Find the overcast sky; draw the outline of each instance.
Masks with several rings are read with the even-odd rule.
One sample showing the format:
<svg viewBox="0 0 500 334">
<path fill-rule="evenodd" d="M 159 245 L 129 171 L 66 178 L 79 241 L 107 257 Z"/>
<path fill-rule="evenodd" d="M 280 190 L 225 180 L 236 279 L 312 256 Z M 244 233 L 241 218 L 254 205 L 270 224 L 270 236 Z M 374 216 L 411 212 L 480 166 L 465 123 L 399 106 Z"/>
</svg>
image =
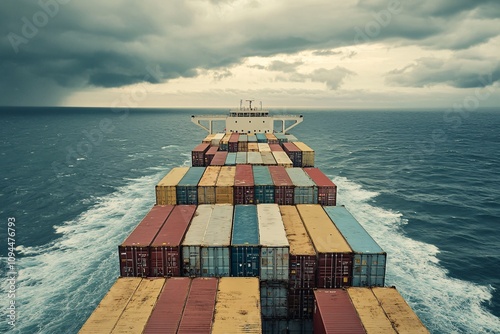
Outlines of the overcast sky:
<svg viewBox="0 0 500 334">
<path fill-rule="evenodd" d="M 500 106 L 500 0 L 375 0 L 344 1 L 330 0 L 145 0 L 141 1 L 123 0 L 0 0 L 0 105 L 123 106 L 137 107 L 214 106 L 236 106 L 240 99 L 255 98 L 270 106 L 312 106 L 342 108 L 416 108 L 464 106 L 470 108 Z"/>
</svg>

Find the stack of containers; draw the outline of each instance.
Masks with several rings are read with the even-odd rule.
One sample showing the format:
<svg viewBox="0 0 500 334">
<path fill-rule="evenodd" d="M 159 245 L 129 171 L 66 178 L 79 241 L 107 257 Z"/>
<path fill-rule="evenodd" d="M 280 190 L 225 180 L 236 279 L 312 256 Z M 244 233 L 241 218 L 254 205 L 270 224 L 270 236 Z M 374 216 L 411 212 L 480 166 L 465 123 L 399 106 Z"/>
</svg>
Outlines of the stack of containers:
<svg viewBox="0 0 500 334">
<path fill-rule="evenodd" d="M 216 198 L 216 182 L 221 169 L 221 166 L 210 166 L 206 168 L 206 169 L 203 175 L 198 184 L 198 204 L 215 204 Z"/>
<path fill-rule="evenodd" d="M 276 165 L 276 160 L 275 160 L 273 155 L 272 152 L 261 152 L 260 155 L 261 153 L 262 164 L 266 166 L 269 166 Z"/>
<path fill-rule="evenodd" d="M 237 153 L 235 152 L 229 152 L 227 155 L 224 166 L 234 166 L 236 165 L 236 161 Z"/>
<path fill-rule="evenodd" d="M 259 143 L 267 143 L 267 138 L 265 134 L 261 133 L 257 133 L 256 136 L 258 144 Z"/>
<path fill-rule="evenodd" d="M 288 140 L 286 136 L 282 133 L 275 133 L 275 137 L 277 138 L 279 144 L 285 143 L 289 141 Z"/>
<path fill-rule="evenodd" d="M 284 150 L 285 151 L 292 162 L 293 163 L 293 167 L 302 167 L 302 151 L 293 143 L 283 143 L 282 146 Z"/>
<path fill-rule="evenodd" d="M 225 134 L 220 143 L 219 148 L 220 151 L 228 151 L 229 141 L 231 134 Z"/>
<path fill-rule="evenodd" d="M 186 205 L 193 204 L 193 205 L 197 204 L 198 198 L 198 184 L 203 175 L 205 171 L 205 167 L 191 167 L 177 185 L 176 190 L 177 204 L 182 204 Z"/>
<path fill-rule="evenodd" d="M 316 185 L 318 189 L 318 204 L 326 206 L 336 206 L 336 198 L 337 188 L 335 184 L 318 168 L 304 168 L 304 170 L 313 181 Z"/>
<path fill-rule="evenodd" d="M 228 145 L 228 151 L 231 152 L 237 152 L 238 150 L 239 134 L 237 133 L 232 133 L 229 140 Z"/>
<path fill-rule="evenodd" d="M 156 196 L 156 204 L 159 205 L 167 205 L 165 204 L 173 205 L 177 204 L 176 187 L 188 171 L 190 167 L 175 167 L 157 184 L 155 188 Z"/>
<path fill-rule="evenodd" d="M 292 182 L 294 186 L 294 204 L 314 204 L 318 203 L 318 190 L 316 185 L 302 169 L 303 168 L 287 168 L 286 171 Z"/>
<path fill-rule="evenodd" d="M 230 252 L 231 236 L 233 216 L 233 206 L 228 204 L 219 204 L 215 206 L 206 229 L 201 250 L 201 276 L 206 277 L 222 277 L 229 276 L 231 267 L 230 258 Z"/>
<path fill-rule="evenodd" d="M 275 189 L 275 203 L 281 205 L 293 205 L 294 195 L 294 186 L 287 173 L 284 167 L 280 166 L 269 166 L 269 171 L 272 178 Z"/>
<path fill-rule="evenodd" d="M 202 143 L 198 145 L 192 150 L 192 166 L 201 167 L 205 166 L 205 155 L 207 151 L 208 151 L 210 147 L 210 143 Z"/>
<path fill-rule="evenodd" d="M 233 223 L 231 245 L 231 275 L 237 277 L 255 277 L 259 276 L 260 270 L 260 258 L 259 229 L 256 205 L 235 205 Z"/>
<path fill-rule="evenodd" d="M 352 286 L 358 287 L 367 286 L 384 286 L 385 281 L 386 261 L 387 254 L 382 249 L 345 207 L 342 206 L 338 207 L 324 207 L 324 209 L 337 228 L 342 234 L 354 253 L 352 280 Z"/>
<path fill-rule="evenodd" d="M 266 134 L 267 142 L 270 144 L 277 144 L 279 143 L 278 140 L 274 134 L 270 133 L 266 133 L 265 136 Z"/>
<path fill-rule="evenodd" d="M 296 206 L 301 218 L 315 248 L 318 259 L 318 267 L 316 281 L 317 288 L 340 288 L 352 285 L 352 276 L 353 254 L 351 249 L 341 234 L 320 205 L 301 204 Z"/>
<path fill-rule="evenodd" d="M 202 143 L 206 143 L 211 144 L 212 139 L 214 138 L 215 134 L 208 134 L 202 141 Z"/>
<path fill-rule="evenodd" d="M 293 163 L 292 162 L 286 153 L 287 152 L 281 151 L 272 151 L 272 153 L 276 162 L 277 165 L 287 168 L 289 168 L 293 167 Z"/>
<path fill-rule="evenodd" d="M 203 167 L 204 166 L 209 166 L 218 150 L 218 147 L 214 146 L 211 146 L 205 154 L 204 163 Z"/>
<path fill-rule="evenodd" d="M 220 145 L 220 141 L 222 140 L 225 135 L 225 133 L 216 133 L 212 139 L 211 142 L 211 146 L 219 147 L 218 146 Z"/>
<path fill-rule="evenodd" d="M 247 160 L 248 164 L 255 165 L 261 165 L 263 164 L 263 160 L 260 152 L 254 151 L 256 152 L 248 152 L 247 155 Z"/>
<path fill-rule="evenodd" d="M 181 276 L 181 265 L 180 261 L 182 256 L 181 251 L 181 244 L 190 222 L 196 210 L 196 205 L 176 205 L 163 226 L 160 230 L 150 246 L 151 260 L 151 276 L 164 276 L 168 277 L 177 276 Z"/>
<path fill-rule="evenodd" d="M 259 230 L 259 236 L 261 248 L 261 266 L 260 270 L 261 288 L 261 301 L 262 313 L 264 320 L 270 320 L 287 319 L 288 315 L 288 290 L 289 268 L 289 245 L 278 205 L 276 204 L 258 204 L 257 207 Z"/>
<path fill-rule="evenodd" d="M 296 147 L 302 151 L 302 163 L 301 167 L 314 167 L 315 155 L 315 153 L 313 149 L 312 149 L 307 145 L 305 143 L 297 141 L 293 143 Z"/>
<path fill-rule="evenodd" d="M 120 263 L 120 276 L 125 277 L 145 277 L 150 275 L 150 246 L 154 239 L 174 208 L 172 205 L 155 205 L 148 213 L 118 248 Z M 153 271 L 151 276 L 160 276 L 157 272 Z"/>
<path fill-rule="evenodd" d="M 238 139 L 238 152 L 247 152 L 248 150 L 248 136 L 246 135 L 241 134 Z"/>
<path fill-rule="evenodd" d="M 216 185 L 216 204 L 234 204 L 234 183 L 236 168 L 232 166 L 222 166 L 219 174 Z"/>
<path fill-rule="evenodd" d="M 243 165 L 237 165 L 236 170 L 234 182 L 234 204 L 254 204 L 254 180 L 252 166 L 247 164 Z"/>
<path fill-rule="evenodd" d="M 275 203 L 275 197 L 274 184 L 270 173 L 268 167 L 260 166 L 252 166 L 252 168 L 254 179 L 254 190 L 255 202 L 256 204 L 265 203 Z"/>
<path fill-rule="evenodd" d="M 228 153 L 227 151 L 217 151 L 211 161 L 210 165 L 213 166 L 224 166 L 225 164 Z"/>
</svg>

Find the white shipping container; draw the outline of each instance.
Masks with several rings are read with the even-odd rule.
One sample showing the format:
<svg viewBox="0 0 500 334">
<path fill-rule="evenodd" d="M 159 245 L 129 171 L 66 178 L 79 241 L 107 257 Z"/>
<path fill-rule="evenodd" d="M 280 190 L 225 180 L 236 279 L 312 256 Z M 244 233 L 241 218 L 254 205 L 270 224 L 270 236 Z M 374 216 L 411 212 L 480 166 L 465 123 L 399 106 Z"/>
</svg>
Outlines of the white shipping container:
<svg viewBox="0 0 500 334">
<path fill-rule="evenodd" d="M 291 168 L 293 165 L 293 163 L 289 157 L 286 152 L 282 151 L 273 151 L 272 153 L 276 161 L 277 165 L 282 166 L 287 168 Z"/>
<path fill-rule="evenodd" d="M 214 205 L 199 205 L 184 238 L 182 245 L 183 267 L 183 276 L 201 276 L 201 247 L 208 224 L 214 208 Z"/>
<path fill-rule="evenodd" d="M 211 146 L 215 146 L 218 147 L 221 141 L 225 135 L 225 133 L 217 133 L 211 140 Z"/>
<path fill-rule="evenodd" d="M 271 151 L 270 147 L 268 143 L 258 143 L 259 152 L 271 152 Z"/>
</svg>

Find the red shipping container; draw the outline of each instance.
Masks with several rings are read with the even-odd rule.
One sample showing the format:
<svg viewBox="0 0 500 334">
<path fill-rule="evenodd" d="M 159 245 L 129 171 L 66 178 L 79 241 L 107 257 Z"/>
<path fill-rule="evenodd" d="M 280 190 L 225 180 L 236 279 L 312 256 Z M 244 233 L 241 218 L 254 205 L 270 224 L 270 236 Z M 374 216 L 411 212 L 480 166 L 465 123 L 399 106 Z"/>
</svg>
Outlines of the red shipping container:
<svg viewBox="0 0 500 334">
<path fill-rule="evenodd" d="M 173 210 L 174 206 L 170 205 L 158 205 L 153 207 L 132 232 L 118 248 L 120 263 L 120 275 L 123 277 L 145 277 L 150 275 L 149 261 L 149 246 Z"/>
<path fill-rule="evenodd" d="M 192 166 L 197 167 L 201 167 L 205 166 L 205 154 L 209 149 L 211 144 L 207 143 L 202 143 L 198 145 L 192 150 Z"/>
<path fill-rule="evenodd" d="M 286 152 L 293 164 L 293 167 L 302 167 L 302 152 L 295 144 L 291 143 L 283 143 L 283 150 Z"/>
<path fill-rule="evenodd" d="M 359 317 L 356 310 L 353 305 L 347 291 L 340 289 L 334 289 L 330 290 L 322 289 L 314 290 L 315 302 L 315 306 L 313 318 L 314 334 L 350 333 L 348 334 L 366 334 L 365 330 Z"/>
<path fill-rule="evenodd" d="M 284 151 L 282 147 L 281 148 L 280 144 L 269 144 L 269 146 L 272 152 L 273 151 Z"/>
<path fill-rule="evenodd" d="M 318 187 L 318 204 L 329 206 L 335 206 L 336 204 L 337 186 L 318 168 L 302 168 L 309 176 Z"/>
<path fill-rule="evenodd" d="M 314 296 L 313 289 L 296 289 L 290 288 L 288 292 L 288 314 L 290 319 L 312 319 L 313 314 L 314 310 Z"/>
<path fill-rule="evenodd" d="M 269 171 L 275 187 L 275 203 L 282 205 L 293 205 L 294 195 L 294 186 L 288 174 L 283 166 L 269 166 Z"/>
<path fill-rule="evenodd" d="M 352 253 L 346 253 L 341 252 L 337 253 L 318 253 L 317 287 L 322 288 L 336 288 L 352 286 L 352 277 L 353 255 Z"/>
<path fill-rule="evenodd" d="M 186 301 L 191 283 L 191 278 L 172 278 L 167 279 L 162 291 L 147 323 L 143 332 L 145 334 L 176 334 L 181 320 Z"/>
<path fill-rule="evenodd" d="M 204 162 L 204 166 L 209 166 L 216 153 L 217 152 L 219 147 L 215 146 L 211 146 L 205 154 Z"/>
<path fill-rule="evenodd" d="M 217 151 L 211 161 L 210 166 L 224 166 L 228 153 L 227 151 Z"/>
<path fill-rule="evenodd" d="M 203 333 L 210 334 L 214 315 L 217 291 L 218 281 L 216 278 L 199 278 L 201 277 L 193 279 L 191 286 L 184 310 L 177 334 L 182 334 Z"/>
<path fill-rule="evenodd" d="M 237 165 L 236 170 L 234 184 L 234 204 L 254 204 L 254 183 L 253 170 L 251 165 L 244 164 L 242 165 Z"/>
<path fill-rule="evenodd" d="M 181 252 L 180 246 L 192 218 L 196 210 L 196 205 L 176 205 L 167 220 L 152 243 L 150 248 L 151 260 L 151 276 L 166 276 L 164 277 L 180 276 L 181 270 L 180 266 Z"/>
<path fill-rule="evenodd" d="M 237 152 L 238 150 L 239 133 L 232 133 L 229 140 L 228 145 L 228 151 L 231 152 Z"/>
</svg>

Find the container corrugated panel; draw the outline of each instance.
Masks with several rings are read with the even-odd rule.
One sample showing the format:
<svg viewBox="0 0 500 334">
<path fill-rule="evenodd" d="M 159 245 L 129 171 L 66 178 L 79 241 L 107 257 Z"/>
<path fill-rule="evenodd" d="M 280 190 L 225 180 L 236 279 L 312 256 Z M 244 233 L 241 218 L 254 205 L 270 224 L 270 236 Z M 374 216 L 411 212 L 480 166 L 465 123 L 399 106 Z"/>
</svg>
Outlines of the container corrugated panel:
<svg viewBox="0 0 500 334">
<path fill-rule="evenodd" d="M 286 136 L 288 142 L 297 142 L 298 140 L 295 136 L 290 134 L 286 134 L 285 136 Z"/>
<path fill-rule="evenodd" d="M 261 310 L 263 319 L 286 319 L 288 316 L 288 291 L 287 284 L 283 282 L 274 282 L 269 281 L 260 283 L 261 303 Z"/>
<path fill-rule="evenodd" d="M 342 234 L 354 253 L 353 266 L 353 275 L 352 286 L 384 286 L 385 281 L 386 263 L 386 258 L 387 254 L 382 249 L 345 207 L 324 207 L 324 209 L 331 219 L 337 228 Z"/>
<path fill-rule="evenodd" d="M 273 155 L 272 152 L 261 152 L 260 155 L 261 153 L 262 164 L 266 166 L 269 166 L 276 165 L 276 160 L 275 160 Z"/>
<path fill-rule="evenodd" d="M 315 161 L 315 151 L 303 142 L 298 142 L 298 141 L 293 143 L 295 146 L 299 148 L 302 152 L 302 167 L 314 167 Z"/>
<path fill-rule="evenodd" d="M 277 151 L 273 151 L 272 153 L 276 161 L 277 165 L 289 168 L 293 167 L 293 163 L 289 157 L 286 153 L 286 152 Z"/>
<path fill-rule="evenodd" d="M 309 176 L 316 184 L 318 188 L 318 204 L 329 206 L 335 206 L 336 202 L 337 186 L 318 168 L 303 168 L 304 172 L 309 175 Z"/>
<path fill-rule="evenodd" d="M 289 245 L 278 205 L 276 204 L 258 204 L 257 209 L 259 229 L 259 240 L 261 247 L 261 261 L 260 276 L 261 280 L 276 281 L 283 281 L 287 282 L 289 277 Z"/>
<path fill-rule="evenodd" d="M 280 152 L 284 152 L 283 148 L 278 144 L 269 144 L 269 146 L 272 152 L 276 152 L 276 151 Z"/>
<path fill-rule="evenodd" d="M 275 133 L 275 135 L 278 140 L 279 144 L 281 144 L 287 142 L 288 142 L 288 138 L 282 133 Z"/>
<path fill-rule="evenodd" d="M 347 289 L 348 294 L 356 310 L 365 329 L 368 334 L 388 334 L 392 333 L 397 334 L 396 330 L 392 326 L 392 325 L 378 301 L 370 288 L 351 287 Z"/>
<path fill-rule="evenodd" d="M 237 165 L 236 170 L 234 184 L 234 204 L 254 204 L 254 181 L 252 167 L 251 165 L 245 165 Z"/>
<path fill-rule="evenodd" d="M 229 141 L 231 134 L 227 133 L 229 134 L 225 134 L 225 135 L 221 141 L 219 147 L 220 150 L 223 151 L 228 151 L 229 143 Z"/>
<path fill-rule="evenodd" d="M 234 278 L 226 277 L 219 280 L 214 319 L 212 327 L 212 334 L 225 334 L 229 332 L 237 334 L 258 334 L 262 333 L 259 283 L 258 278 Z"/>
<path fill-rule="evenodd" d="M 191 283 L 191 278 L 186 278 L 175 277 L 167 279 L 157 301 L 154 309 L 145 327 L 144 334 L 176 334 L 180 323 Z"/>
<path fill-rule="evenodd" d="M 206 143 L 210 144 L 212 139 L 214 138 L 215 134 L 208 134 L 202 141 L 202 143 Z"/>
<path fill-rule="evenodd" d="M 198 184 L 205 171 L 205 167 L 191 167 L 185 175 L 178 184 L 176 188 L 177 204 L 185 204 L 183 205 L 197 204 L 198 200 Z"/>
<path fill-rule="evenodd" d="M 259 142 L 258 145 L 259 152 L 271 152 L 271 148 L 270 148 L 269 144 L 268 144 L 265 142 Z"/>
<path fill-rule="evenodd" d="M 293 205 L 294 195 L 294 186 L 287 173 L 283 166 L 269 166 L 269 171 L 271 175 L 275 188 L 275 203 L 281 205 Z"/>
<path fill-rule="evenodd" d="M 262 157 L 260 152 L 248 152 L 247 155 L 247 160 L 248 164 L 255 165 L 263 165 L 263 162 Z"/>
<path fill-rule="evenodd" d="M 264 318 L 262 320 L 262 325 L 263 333 L 278 334 L 284 334 L 282 333 L 291 334 L 303 334 L 312 333 L 312 329 L 311 328 L 311 332 L 304 332 L 300 331 L 296 332 L 292 332 L 289 327 L 289 321 L 284 319 L 280 319 Z"/>
<path fill-rule="evenodd" d="M 255 143 L 259 142 L 257 140 L 257 138 L 255 134 L 248 134 L 247 141 L 248 139 L 249 144 L 251 143 Z"/>
<path fill-rule="evenodd" d="M 238 151 L 241 152 L 247 152 L 248 150 L 248 136 L 246 135 L 241 134 L 238 139 Z"/>
<path fill-rule="evenodd" d="M 237 152 L 238 150 L 239 134 L 237 133 L 232 133 L 229 140 L 228 145 L 228 151 L 231 152 Z"/>
<path fill-rule="evenodd" d="M 236 164 L 236 159 L 237 153 L 235 152 L 229 152 L 227 155 L 224 166 L 225 165 L 228 166 L 235 166 Z"/>
<path fill-rule="evenodd" d="M 159 295 L 165 282 L 164 278 L 152 278 L 147 279 L 142 279 L 141 282 L 131 298 L 116 324 L 111 333 L 123 334 L 132 333 L 130 334 L 142 333 L 157 301 Z"/>
<path fill-rule="evenodd" d="M 266 138 L 265 134 L 261 133 L 257 133 L 256 136 L 258 144 L 259 143 L 267 143 L 267 136 Z"/>
<path fill-rule="evenodd" d="M 211 145 L 207 143 L 203 143 L 198 145 L 192 150 L 192 166 L 196 166 L 200 167 L 205 166 L 205 155 L 208 150 L 209 150 L 210 146 Z"/>
<path fill-rule="evenodd" d="M 122 277 L 135 276 L 145 277 L 151 275 L 150 268 L 150 256 L 149 247 L 174 208 L 175 207 L 170 205 L 162 206 L 156 206 L 153 207 L 132 232 L 118 248 L 120 263 L 120 274 Z"/>
<path fill-rule="evenodd" d="M 293 167 L 302 167 L 302 150 L 301 150 L 296 146 L 292 143 L 283 143 L 282 146 L 285 152 L 286 152 L 293 164 Z"/>
<path fill-rule="evenodd" d="M 225 133 L 218 133 L 216 134 L 215 134 L 211 141 L 211 146 L 216 146 L 217 148 L 220 144 L 221 139 L 222 140 L 225 135 Z"/>
<path fill-rule="evenodd" d="M 215 190 L 216 184 L 217 179 L 220 172 L 221 168 L 220 166 L 210 166 L 206 168 L 205 172 L 200 180 L 198 184 L 198 204 L 215 204 L 216 196 Z"/>
<path fill-rule="evenodd" d="M 258 226 L 257 208 L 256 205 L 234 205 L 234 211 L 233 226 L 231 244 L 231 276 L 248 277 L 259 276 L 260 268 L 259 224 Z"/>
<path fill-rule="evenodd" d="M 218 277 L 230 276 L 231 261 L 230 254 L 231 237 L 233 214 L 233 206 L 228 204 L 215 205 L 215 206 L 206 231 L 201 251 L 202 268 L 202 272 L 201 276 Z"/>
<path fill-rule="evenodd" d="M 265 203 L 274 203 L 275 199 L 274 184 L 269 171 L 268 167 L 260 166 L 252 166 L 253 173 L 254 177 L 254 188 L 255 202 L 256 204 Z"/>
<path fill-rule="evenodd" d="M 288 328 L 289 334 L 308 334 L 313 333 L 313 325 L 312 318 L 310 319 L 292 319 L 288 321 Z"/>
<path fill-rule="evenodd" d="M 430 333 L 418 317 L 395 288 L 390 288 L 374 287 L 372 290 L 375 296 L 393 325 L 393 327 L 397 329 L 398 333 L 426 334 Z"/>
<path fill-rule="evenodd" d="M 177 204 L 176 189 L 177 184 L 178 184 L 188 171 L 190 167 L 176 167 L 171 170 L 155 187 L 156 197 L 156 204 L 159 205 L 167 205 L 165 204 L 173 205 Z"/>
<path fill-rule="evenodd" d="M 303 168 L 287 168 L 286 171 L 295 187 L 294 190 L 294 204 L 318 204 L 318 190 L 316 185 L 302 169 Z"/>
<path fill-rule="evenodd" d="M 259 150 L 258 144 L 255 142 L 249 142 L 248 145 L 248 152 L 258 152 Z"/>
<path fill-rule="evenodd" d="M 303 288 L 293 289 L 295 288 L 290 288 L 288 292 L 288 312 L 289 318 L 294 319 L 312 319 L 313 314 L 314 310 L 314 289 L 310 288 L 307 289 Z"/>
<path fill-rule="evenodd" d="M 194 277 L 201 276 L 201 248 L 210 218 L 214 209 L 214 205 L 198 205 L 196 211 L 187 231 L 184 239 L 182 243 L 182 266 L 183 276 Z"/>
<path fill-rule="evenodd" d="M 274 134 L 270 133 L 266 133 L 265 136 L 266 134 L 267 142 L 270 144 L 277 144 L 279 143 L 278 140 Z"/>
<path fill-rule="evenodd" d="M 334 225 L 329 217 L 320 205 L 315 205 L 301 204 L 296 206 L 307 231 L 318 255 L 318 265 L 316 286 L 320 288 L 338 288 L 352 285 L 352 274 L 353 254 L 351 249 L 345 240 L 342 235 Z"/>
<path fill-rule="evenodd" d="M 152 273 L 156 273 L 156 276 L 165 276 L 169 277 L 176 276 L 181 276 L 181 253 L 180 246 L 192 218 L 196 210 L 196 205 L 176 205 L 167 220 L 152 243 L 150 249 L 152 259 L 155 259 L 151 266 Z"/>
<path fill-rule="evenodd" d="M 234 204 L 234 182 L 236 167 L 232 166 L 223 166 L 220 171 L 216 186 L 216 204 Z"/>
<path fill-rule="evenodd" d="M 314 333 L 317 334 L 341 333 L 358 334 L 364 334 L 366 333 L 359 317 L 346 291 L 341 289 L 319 289 L 314 291 L 315 299 L 315 307 L 313 319 Z"/>
<path fill-rule="evenodd" d="M 209 166 L 211 163 L 214 157 L 218 150 L 218 147 L 213 146 L 209 148 L 209 149 L 205 154 L 204 166 Z"/>
<path fill-rule="evenodd" d="M 80 330 L 78 334 L 105 333 L 110 333 L 114 327 L 134 293 L 137 289 L 142 279 L 143 278 L 118 278 L 91 315 Z"/>
<path fill-rule="evenodd" d="M 316 252 L 304 226 L 299 214 L 295 206 L 279 206 L 288 241 L 290 245 L 289 280 L 289 287 L 295 289 L 315 288 L 315 276 L 317 265 L 316 256 Z"/>
<path fill-rule="evenodd" d="M 182 334 L 203 333 L 210 334 L 212 327 L 212 320 L 214 316 L 218 282 L 216 278 L 195 278 L 192 282 L 191 286 L 177 334 Z"/>
<path fill-rule="evenodd" d="M 243 152 L 241 151 L 236 153 L 236 164 L 246 164 L 247 162 L 247 152 Z"/>
<path fill-rule="evenodd" d="M 213 166 L 224 166 L 226 161 L 227 155 L 228 157 L 228 152 L 226 151 L 217 151 L 219 152 L 215 153 L 214 157 L 211 162 L 210 165 Z"/>
</svg>

